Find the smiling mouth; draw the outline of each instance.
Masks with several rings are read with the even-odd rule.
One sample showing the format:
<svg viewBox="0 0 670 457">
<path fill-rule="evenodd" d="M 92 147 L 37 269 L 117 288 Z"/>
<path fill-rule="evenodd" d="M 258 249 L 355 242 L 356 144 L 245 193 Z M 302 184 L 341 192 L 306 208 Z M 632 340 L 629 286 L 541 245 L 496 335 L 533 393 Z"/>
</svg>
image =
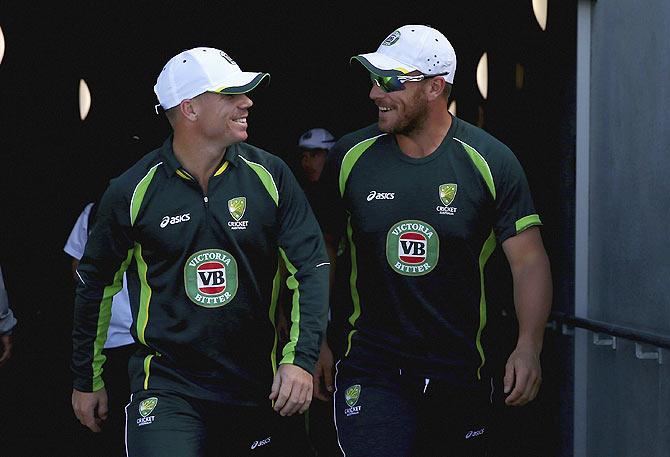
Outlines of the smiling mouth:
<svg viewBox="0 0 670 457">
<path fill-rule="evenodd" d="M 247 125 L 247 118 L 245 117 L 240 117 L 242 118 L 233 119 L 233 122 L 243 125 Z"/>
<path fill-rule="evenodd" d="M 378 107 L 380 112 L 384 112 L 383 113 L 392 111 L 392 108 L 388 107 L 384 107 L 380 106 Z"/>
</svg>

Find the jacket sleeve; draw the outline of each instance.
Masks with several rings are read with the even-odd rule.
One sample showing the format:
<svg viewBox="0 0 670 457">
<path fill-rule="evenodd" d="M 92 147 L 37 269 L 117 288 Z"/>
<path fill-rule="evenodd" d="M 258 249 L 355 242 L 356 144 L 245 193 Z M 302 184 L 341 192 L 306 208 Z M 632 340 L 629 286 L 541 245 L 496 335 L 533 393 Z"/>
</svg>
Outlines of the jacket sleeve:
<svg viewBox="0 0 670 457">
<path fill-rule="evenodd" d="M 13 329 L 17 322 L 16 318 L 14 316 L 12 311 L 9 307 L 9 302 L 7 292 L 5 288 L 4 282 L 1 269 L 0 270 L 0 335 L 8 333 Z"/>
<path fill-rule="evenodd" d="M 280 252 L 289 273 L 286 283 L 292 293 L 290 338 L 283 351 L 283 357 L 280 363 L 289 363 L 294 364 L 312 373 L 319 355 L 320 345 L 325 332 L 328 310 L 329 261 L 320 227 L 303 192 L 289 168 L 282 162 L 278 169 L 278 241 Z"/>
<path fill-rule="evenodd" d="M 130 199 L 121 193 L 118 186 L 112 182 L 102 197 L 98 211 L 97 222 L 93 226 L 77 271 L 77 283 L 74 308 L 72 370 L 73 374 L 73 387 L 78 390 L 87 392 L 100 390 L 104 385 L 101 375 L 105 357 L 102 352 L 107 336 L 111 313 L 113 295 L 121 290 L 123 283 L 123 275 L 132 257 L 133 245 L 130 235 L 131 228 Z"/>
</svg>

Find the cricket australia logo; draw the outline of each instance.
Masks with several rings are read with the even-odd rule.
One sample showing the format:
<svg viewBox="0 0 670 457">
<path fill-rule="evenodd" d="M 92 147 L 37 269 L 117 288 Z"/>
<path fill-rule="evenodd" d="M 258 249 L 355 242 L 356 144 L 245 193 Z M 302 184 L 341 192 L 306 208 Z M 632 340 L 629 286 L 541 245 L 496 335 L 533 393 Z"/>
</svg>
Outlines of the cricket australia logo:
<svg viewBox="0 0 670 457">
<path fill-rule="evenodd" d="M 386 46 L 390 46 L 397 42 L 401 36 L 401 32 L 397 30 L 396 30 L 387 37 L 381 44 L 381 45 Z"/>
<path fill-rule="evenodd" d="M 393 225 L 387 234 L 386 247 L 387 262 L 397 273 L 408 276 L 417 276 L 424 275 L 432 271 L 437 264 L 439 256 L 439 240 L 438 235 L 434 228 L 425 222 L 417 220 L 404 220 Z"/>
<path fill-rule="evenodd" d="M 217 249 L 206 249 L 198 252 L 189 257 L 184 267 L 184 285 L 187 296 L 196 304 L 207 308 L 219 307 L 231 301 L 237 292 L 238 284 L 238 271 L 236 262 L 232 255 L 225 251 Z"/>
<path fill-rule="evenodd" d="M 240 196 L 241 197 L 236 197 L 228 201 L 228 210 L 234 221 L 228 222 L 228 226 L 233 230 L 246 230 L 249 221 L 241 221 L 246 209 L 246 197 Z"/>
<path fill-rule="evenodd" d="M 345 401 L 348 406 L 344 411 L 347 417 L 358 414 L 360 413 L 362 406 L 356 406 L 359 399 L 361 392 L 361 385 L 356 384 L 349 387 L 345 392 Z"/>
<path fill-rule="evenodd" d="M 456 196 L 458 184 L 452 183 L 443 184 L 438 187 L 438 192 L 440 200 L 444 206 L 437 206 L 436 209 L 440 214 L 453 215 L 457 212 L 457 208 L 449 206 L 453 203 Z"/>
<path fill-rule="evenodd" d="M 158 397 L 150 397 L 140 402 L 139 407 L 139 412 L 142 417 L 137 419 L 137 425 L 140 426 L 148 425 L 154 421 L 155 416 L 150 415 L 154 410 L 157 405 L 158 401 Z"/>
</svg>

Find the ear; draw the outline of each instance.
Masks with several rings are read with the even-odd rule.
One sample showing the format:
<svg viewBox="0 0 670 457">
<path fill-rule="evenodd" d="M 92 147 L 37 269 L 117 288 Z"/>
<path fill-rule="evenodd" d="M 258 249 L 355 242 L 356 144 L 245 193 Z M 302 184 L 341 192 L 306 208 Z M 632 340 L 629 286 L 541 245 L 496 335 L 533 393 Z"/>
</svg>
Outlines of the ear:
<svg viewBox="0 0 670 457">
<path fill-rule="evenodd" d="M 181 115 L 185 117 L 188 121 L 196 121 L 198 116 L 197 111 L 195 104 L 192 99 L 186 99 L 181 102 L 179 106 Z"/>
<path fill-rule="evenodd" d="M 442 96 L 442 94 L 445 89 L 446 83 L 444 79 L 440 77 L 434 77 L 429 79 L 428 80 L 427 88 L 426 90 L 428 99 L 432 101 L 437 98 Z"/>
</svg>

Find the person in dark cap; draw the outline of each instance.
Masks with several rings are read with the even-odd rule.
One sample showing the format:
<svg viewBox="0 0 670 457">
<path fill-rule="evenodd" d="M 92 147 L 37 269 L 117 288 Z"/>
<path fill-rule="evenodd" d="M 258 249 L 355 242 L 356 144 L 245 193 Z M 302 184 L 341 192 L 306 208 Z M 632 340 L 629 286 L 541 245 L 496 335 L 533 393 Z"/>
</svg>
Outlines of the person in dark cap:
<svg viewBox="0 0 670 457">
<path fill-rule="evenodd" d="M 128 363 L 132 394 L 126 410 L 126 448 L 129 457 L 248 455 L 295 455 L 284 433 L 285 417 L 304 413 L 311 403 L 314 370 L 327 320 L 329 262 L 318 223 L 290 168 L 278 157 L 246 143 L 251 100 L 247 94 L 270 75 L 260 72 L 244 72 L 226 52 L 206 46 L 180 52 L 166 63 L 153 90 L 174 132 L 166 141 L 109 184 L 98 206 L 97 217 L 76 272 L 78 279 L 75 302 L 72 367 L 74 378 L 72 406 L 79 421 L 98 432 L 107 416 L 107 396 L 101 374 L 105 360 L 102 350 L 110 320 L 112 296 L 121 290 L 124 271 L 127 279 L 132 318 L 131 333 L 139 347 Z M 289 340 L 279 355 L 275 325 L 280 263 L 286 263 L 292 295 Z"/>
<path fill-rule="evenodd" d="M 392 32 L 375 51 L 352 57 L 364 67 L 371 87 L 369 97 L 379 110 L 377 123 L 341 138 L 331 152 L 323 175 L 330 204 L 325 223 L 326 240 L 346 242 L 346 253 L 337 259 L 336 288 L 342 295 L 330 305 L 333 311 L 344 310 L 332 319 L 340 324 L 337 342 L 343 355 L 336 365 L 334 408 L 339 443 L 345 456 L 415 456 L 484 457 L 493 392 L 493 376 L 503 376 L 490 370 L 490 347 L 487 343 L 487 308 L 485 292 L 485 265 L 496 247 L 501 245 L 511 269 L 519 328 L 517 344 L 507 360 L 503 382 L 506 405 L 520 406 L 536 398 L 541 380 L 540 354 L 552 297 L 550 266 L 540 235 L 540 218 L 536 213 L 523 169 L 510 149 L 486 132 L 448 113 L 448 100 L 456 69 L 456 54 L 448 39 L 439 30 L 423 25 L 406 25 Z"/>
</svg>

